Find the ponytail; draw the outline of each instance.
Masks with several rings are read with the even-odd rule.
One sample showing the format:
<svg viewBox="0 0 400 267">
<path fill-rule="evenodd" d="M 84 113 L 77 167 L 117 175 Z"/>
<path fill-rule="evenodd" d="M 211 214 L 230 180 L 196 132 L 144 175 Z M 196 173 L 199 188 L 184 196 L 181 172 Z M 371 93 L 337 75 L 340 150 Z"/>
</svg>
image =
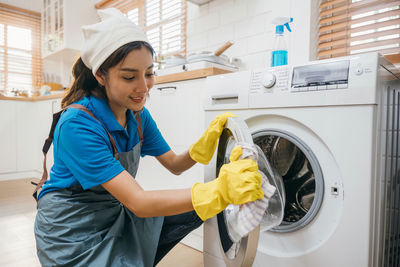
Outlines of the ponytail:
<svg viewBox="0 0 400 267">
<path fill-rule="evenodd" d="M 73 67 L 72 72 L 74 79 L 73 83 L 71 87 L 63 98 L 61 102 L 62 109 L 69 105 L 73 103 L 82 99 L 83 97 L 91 95 L 92 93 L 96 93 L 101 96 L 106 97 L 105 88 L 99 84 L 92 73 L 90 69 L 86 67 L 81 58 L 79 58 L 75 63 Z"/>
</svg>

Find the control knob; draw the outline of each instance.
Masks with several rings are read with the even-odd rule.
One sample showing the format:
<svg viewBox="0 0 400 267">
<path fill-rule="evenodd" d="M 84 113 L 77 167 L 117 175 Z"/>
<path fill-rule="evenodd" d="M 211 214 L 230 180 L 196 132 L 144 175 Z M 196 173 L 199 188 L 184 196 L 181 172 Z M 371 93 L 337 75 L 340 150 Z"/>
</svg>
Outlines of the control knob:
<svg viewBox="0 0 400 267">
<path fill-rule="evenodd" d="M 262 77 L 261 84 L 266 88 L 271 88 L 275 85 L 276 79 L 275 75 L 274 74 L 270 72 L 266 72 Z"/>
</svg>

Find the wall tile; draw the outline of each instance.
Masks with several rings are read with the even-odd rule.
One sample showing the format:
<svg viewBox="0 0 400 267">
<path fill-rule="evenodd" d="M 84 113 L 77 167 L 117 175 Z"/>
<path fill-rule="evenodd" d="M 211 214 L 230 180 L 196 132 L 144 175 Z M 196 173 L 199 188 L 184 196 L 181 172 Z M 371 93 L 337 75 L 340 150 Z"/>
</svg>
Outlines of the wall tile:
<svg viewBox="0 0 400 267">
<path fill-rule="evenodd" d="M 279 3 L 281 1 L 276 1 L 266 0 L 262 1 L 258 0 L 245 0 L 246 4 L 247 4 L 247 8 L 246 10 L 249 17 L 258 15 L 272 11 L 271 10 L 271 6 L 274 5 L 274 1 L 275 3 Z"/>
<path fill-rule="evenodd" d="M 263 33 L 265 28 L 264 22 L 265 20 L 265 15 L 261 15 L 256 17 L 248 18 L 243 21 L 235 23 L 235 39 L 239 39 Z"/>
<path fill-rule="evenodd" d="M 208 35 L 207 33 L 204 33 L 200 34 L 190 37 L 187 38 L 187 54 L 189 55 L 190 53 L 202 51 L 207 49 L 208 41 Z"/>
<path fill-rule="evenodd" d="M 267 33 L 256 35 L 248 38 L 248 46 L 247 53 L 250 54 L 264 51 L 269 50 L 267 51 L 272 50 L 273 46 L 273 37 L 272 32 L 267 32 Z"/>
<path fill-rule="evenodd" d="M 250 69 L 267 68 L 270 66 L 269 61 L 270 63 L 270 58 L 269 53 L 265 52 L 261 52 L 259 53 L 251 54 L 247 55 L 242 58 L 243 62 L 243 67 L 246 69 Z"/>
<path fill-rule="evenodd" d="M 211 1 L 209 4 L 208 3 L 210 12 L 216 12 L 226 8 L 229 7 L 233 6 L 235 3 L 235 1 L 233 0 L 214 0 L 215 1 Z"/>
<path fill-rule="evenodd" d="M 233 45 L 223 54 L 225 54 L 231 57 L 241 57 L 247 54 L 248 40 L 247 38 L 242 38 L 244 39 L 234 40 L 233 41 Z"/>
<path fill-rule="evenodd" d="M 216 11 L 205 16 L 199 18 L 198 21 L 199 28 L 199 32 L 203 32 L 212 30 L 213 29 L 218 28 L 219 24 L 219 15 Z"/>
<path fill-rule="evenodd" d="M 193 3 L 189 2 L 187 2 L 187 18 L 194 19 L 199 17 L 200 15 L 200 11 L 199 13 L 200 8 L 199 6 Z"/>
<path fill-rule="evenodd" d="M 243 11 L 246 10 L 246 4 L 244 3 L 237 3 L 234 5 L 221 10 L 220 15 L 220 21 L 221 25 L 229 24 L 235 22 L 244 20 L 247 17 L 246 12 Z"/>
<path fill-rule="evenodd" d="M 197 20 L 188 20 L 187 23 L 187 37 L 191 37 L 196 35 L 200 33 L 198 22 L 199 24 L 199 22 L 198 18 Z"/>
<path fill-rule="evenodd" d="M 208 34 L 208 41 L 209 47 L 215 46 L 219 44 L 225 43 L 226 41 L 231 40 L 234 38 L 234 26 L 232 25 L 226 25 L 222 26 L 210 31 Z"/>
</svg>

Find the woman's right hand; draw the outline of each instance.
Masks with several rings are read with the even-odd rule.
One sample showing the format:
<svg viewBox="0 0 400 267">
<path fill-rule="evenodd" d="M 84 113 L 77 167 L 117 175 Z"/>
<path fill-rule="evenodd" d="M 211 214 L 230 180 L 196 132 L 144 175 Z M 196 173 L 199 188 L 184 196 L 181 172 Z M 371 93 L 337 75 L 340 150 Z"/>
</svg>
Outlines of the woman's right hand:
<svg viewBox="0 0 400 267">
<path fill-rule="evenodd" d="M 204 221 L 214 216 L 226 208 L 228 204 L 238 205 L 257 200 L 263 198 L 264 194 L 261 188 L 261 175 L 258 171 L 258 166 L 253 160 L 249 159 L 238 160 L 241 154 L 241 147 L 237 146 L 232 151 L 230 158 L 231 162 L 222 166 L 220 170 L 218 178 L 208 183 L 196 183 L 192 188 L 192 203 L 195 210 L 199 217 Z"/>
</svg>

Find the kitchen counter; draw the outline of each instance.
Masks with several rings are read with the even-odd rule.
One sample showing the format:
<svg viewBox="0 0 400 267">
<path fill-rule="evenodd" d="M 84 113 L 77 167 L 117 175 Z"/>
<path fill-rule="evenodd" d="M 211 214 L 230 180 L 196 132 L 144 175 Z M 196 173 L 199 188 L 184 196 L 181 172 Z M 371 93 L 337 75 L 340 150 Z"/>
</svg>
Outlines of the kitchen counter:
<svg viewBox="0 0 400 267">
<path fill-rule="evenodd" d="M 214 67 L 211 67 L 207 68 L 199 69 L 195 70 L 187 71 L 176 73 L 160 76 L 156 76 L 155 79 L 155 84 L 159 84 L 187 80 L 202 78 L 209 76 L 218 75 L 218 74 L 231 73 L 232 71 L 230 70 L 222 69 Z"/>
<path fill-rule="evenodd" d="M 62 98 L 64 96 L 65 92 L 61 91 L 62 92 L 54 92 L 54 91 L 50 93 L 52 94 L 40 96 L 33 96 L 29 97 L 25 96 L 6 96 L 2 94 L 0 94 L 0 100 L 8 100 L 27 101 L 40 101 L 45 100 Z"/>
</svg>

